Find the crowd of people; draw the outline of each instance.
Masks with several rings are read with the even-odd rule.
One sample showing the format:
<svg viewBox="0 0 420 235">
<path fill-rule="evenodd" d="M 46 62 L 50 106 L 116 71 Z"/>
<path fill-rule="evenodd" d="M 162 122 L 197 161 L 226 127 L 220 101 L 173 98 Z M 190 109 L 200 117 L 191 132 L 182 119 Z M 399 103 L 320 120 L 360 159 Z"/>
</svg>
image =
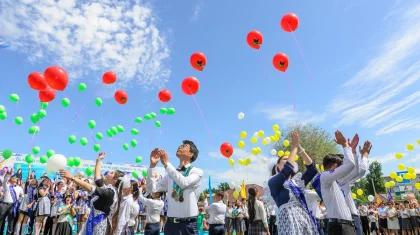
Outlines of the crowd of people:
<svg viewBox="0 0 420 235">
<path fill-rule="evenodd" d="M 25 234 L 26 229 L 31 234 L 72 234 L 74 226 L 81 235 L 128 234 L 132 235 L 137 232 L 154 235 L 163 232 L 167 235 L 178 234 L 198 234 L 199 230 L 208 230 L 210 235 L 235 234 L 242 235 L 279 234 L 338 234 L 370 234 L 380 229 L 386 234 L 394 234 L 401 230 L 403 234 L 419 234 L 419 211 L 416 204 L 382 205 L 378 208 L 373 205 L 356 207 L 352 197 L 351 185 L 365 174 L 368 156 L 372 147 L 368 140 L 358 150 L 359 136 L 355 135 L 352 140 L 346 139 L 340 131 L 335 131 L 335 142 L 343 148 L 343 154 L 330 154 L 324 157 L 323 164 L 325 171 L 319 172 L 311 158 L 300 144 L 299 134 L 293 131 L 290 155 L 281 157 L 267 164 L 271 175 L 265 185 L 264 192 L 259 192 L 255 186 L 247 189 L 247 197 L 240 200 L 229 201 L 226 192 L 218 192 L 213 195 L 206 195 L 203 208 L 198 205 L 203 171 L 192 165 L 198 158 L 199 151 L 192 141 L 183 141 L 176 151 L 179 162 L 178 169 L 168 161 L 168 153 L 164 150 L 155 148 L 150 155 L 150 165 L 145 179 L 140 182 L 131 180 L 129 176 L 118 170 L 101 175 L 101 165 L 106 153 L 98 154 L 93 180 L 74 176 L 66 170 L 60 170 L 60 178 L 51 181 L 46 175 L 37 180 L 29 175 L 25 184 L 12 169 L 2 176 L 2 200 L 0 204 L 0 227 L 4 227 L 7 217 L 7 234 Z M 301 173 L 295 160 L 298 153 L 303 158 L 307 170 Z M 157 174 L 156 166 L 159 162 L 163 165 L 167 174 L 160 178 L 153 177 Z"/>
</svg>

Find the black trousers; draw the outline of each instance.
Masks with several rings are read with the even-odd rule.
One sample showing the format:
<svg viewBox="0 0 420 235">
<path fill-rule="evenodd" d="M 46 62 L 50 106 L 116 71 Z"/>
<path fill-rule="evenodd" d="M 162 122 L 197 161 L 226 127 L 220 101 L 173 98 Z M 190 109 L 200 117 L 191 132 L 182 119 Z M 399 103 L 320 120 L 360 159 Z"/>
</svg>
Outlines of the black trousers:
<svg viewBox="0 0 420 235">
<path fill-rule="evenodd" d="M 209 235 L 224 235 L 225 233 L 224 225 L 222 224 L 210 224 L 209 229 Z"/>
<path fill-rule="evenodd" d="M 53 222 L 54 218 L 49 216 L 49 218 L 48 216 L 45 224 L 44 231 L 44 233 L 42 234 L 47 235 L 53 235 L 52 226 L 53 228 Z"/>
<path fill-rule="evenodd" d="M 8 223 L 7 230 L 7 235 L 12 235 L 14 232 L 15 217 L 13 209 L 13 203 L 9 204 L 9 203 L 0 202 L 0 228 L 2 228 L 1 234 L 3 234 L 5 226 L 6 216 L 7 218 Z"/>
<path fill-rule="evenodd" d="M 193 222 L 184 222 L 174 223 L 168 220 L 165 224 L 164 230 L 164 234 L 167 235 L 177 235 L 181 234 L 186 235 L 199 235 L 197 221 Z"/>
<path fill-rule="evenodd" d="M 269 222 L 270 222 L 269 226 L 270 234 L 273 235 L 277 235 L 277 232 L 276 217 L 275 215 L 271 215 L 269 218 Z"/>
<path fill-rule="evenodd" d="M 355 228 L 353 224 L 345 223 L 331 222 L 333 221 L 329 220 L 328 225 L 328 235 L 356 235 L 356 233 Z"/>
<path fill-rule="evenodd" d="M 245 230 L 244 235 L 248 235 L 249 221 L 249 219 L 248 218 L 244 218 L 246 228 L 246 232 Z"/>
<path fill-rule="evenodd" d="M 368 235 L 369 233 L 370 235 L 370 231 L 368 217 L 366 216 L 360 216 L 363 230 L 364 234 Z"/>
</svg>

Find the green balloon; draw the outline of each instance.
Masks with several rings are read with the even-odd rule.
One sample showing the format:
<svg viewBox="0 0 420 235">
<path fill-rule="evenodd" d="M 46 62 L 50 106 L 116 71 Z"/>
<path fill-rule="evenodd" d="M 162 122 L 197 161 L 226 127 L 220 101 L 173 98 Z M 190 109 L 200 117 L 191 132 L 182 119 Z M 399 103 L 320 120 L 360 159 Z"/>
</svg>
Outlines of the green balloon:
<svg viewBox="0 0 420 235">
<path fill-rule="evenodd" d="M 100 150 L 100 145 L 99 144 L 95 144 L 94 147 L 94 151 L 97 152 Z"/>
<path fill-rule="evenodd" d="M 88 123 L 88 126 L 92 129 L 94 129 L 96 125 L 96 122 L 94 120 L 90 120 Z"/>
<path fill-rule="evenodd" d="M 48 161 L 48 157 L 46 156 L 42 156 L 40 157 L 40 161 L 43 165 L 44 164 Z"/>
<path fill-rule="evenodd" d="M 113 135 L 111 131 L 112 130 L 107 130 L 106 133 L 108 137 L 112 137 Z"/>
<path fill-rule="evenodd" d="M 87 168 L 86 168 L 85 172 L 87 176 L 91 176 L 93 174 L 94 170 L 94 168 L 93 167 L 89 167 Z"/>
<path fill-rule="evenodd" d="M 33 155 L 34 153 L 35 155 L 39 153 L 41 149 L 39 148 L 41 147 L 35 146 L 32 148 Z"/>
<path fill-rule="evenodd" d="M 30 118 L 33 124 L 36 124 L 39 120 L 39 115 L 37 114 L 32 114 Z"/>
<path fill-rule="evenodd" d="M 144 178 L 147 177 L 147 172 L 148 171 L 144 170 L 142 171 L 142 175 Z"/>
<path fill-rule="evenodd" d="M 175 109 L 174 108 L 170 108 L 167 110 L 167 114 L 170 115 L 174 114 L 175 113 Z"/>
<path fill-rule="evenodd" d="M 136 161 L 135 159 L 136 163 L 141 163 L 142 162 L 142 158 L 143 157 L 140 156 L 136 157 Z"/>
<path fill-rule="evenodd" d="M 81 82 L 78 86 L 78 90 L 81 91 L 87 90 L 86 89 L 86 84 L 82 83 Z"/>
<path fill-rule="evenodd" d="M 139 179 L 139 172 L 135 171 L 133 171 L 132 174 L 133 178 L 137 179 L 138 177 Z"/>
<path fill-rule="evenodd" d="M 95 104 L 99 107 L 102 105 L 102 99 L 100 98 L 96 98 L 95 100 Z"/>
<path fill-rule="evenodd" d="M 10 97 L 9 97 L 12 102 L 18 102 L 19 100 L 19 96 L 16 94 L 11 94 Z"/>
<path fill-rule="evenodd" d="M 55 151 L 53 150 L 48 150 L 46 154 L 47 157 L 49 158 L 55 154 Z"/>
<path fill-rule="evenodd" d="M 156 127 L 161 127 L 161 125 L 160 121 L 155 121 L 155 123 L 154 123 Z"/>
<path fill-rule="evenodd" d="M 7 149 L 3 151 L 2 155 L 4 159 L 9 159 L 12 155 L 12 151 L 8 149 Z"/>
<path fill-rule="evenodd" d="M 5 112 L 1 113 L 0 114 L 0 118 L 1 120 L 5 120 L 7 117 L 7 113 Z"/>
<path fill-rule="evenodd" d="M 118 132 L 124 132 L 124 130 L 123 126 L 119 125 L 116 127 Z"/>
<path fill-rule="evenodd" d="M 68 141 L 71 145 L 72 144 L 76 142 L 76 136 L 72 135 L 70 137 L 69 135 Z"/>
<path fill-rule="evenodd" d="M 152 118 L 150 114 L 146 114 L 145 116 L 144 114 L 144 119 L 146 120 L 150 120 Z"/>
<path fill-rule="evenodd" d="M 38 115 L 40 119 L 41 117 L 41 119 L 45 117 L 47 114 L 46 110 L 42 109 L 38 111 Z"/>
<path fill-rule="evenodd" d="M 138 135 L 139 133 L 138 129 L 134 128 L 132 129 L 131 130 L 131 134 L 134 135 Z"/>
<path fill-rule="evenodd" d="M 15 122 L 17 125 L 21 125 L 23 122 L 23 118 L 21 117 L 17 117 L 15 118 Z"/>
<path fill-rule="evenodd" d="M 70 100 L 67 98 L 63 98 L 61 102 L 64 107 L 68 107 L 70 104 Z"/>
<path fill-rule="evenodd" d="M 168 110 L 166 109 L 168 108 L 161 108 L 160 111 L 161 114 L 166 114 Z"/>
<path fill-rule="evenodd" d="M 132 139 L 130 143 L 132 147 L 136 147 L 137 146 L 137 142 L 134 138 L 133 141 Z"/>
<path fill-rule="evenodd" d="M 47 109 L 49 105 L 49 103 L 47 102 L 41 102 L 40 105 L 41 105 L 41 109 Z"/>
<path fill-rule="evenodd" d="M 86 146 L 86 145 L 88 142 L 87 138 L 83 137 L 80 139 L 80 143 L 82 146 Z"/>
<path fill-rule="evenodd" d="M 113 135 L 116 135 L 118 131 L 117 127 L 113 126 L 113 128 L 112 126 L 110 130 Z"/>
<path fill-rule="evenodd" d="M 142 118 L 141 117 L 137 117 L 135 120 L 136 123 L 141 123 L 142 122 Z"/>
<path fill-rule="evenodd" d="M 103 138 L 103 134 L 99 132 L 97 133 L 96 134 L 96 138 L 100 140 L 104 139 Z"/>
<path fill-rule="evenodd" d="M 25 156 L 25 161 L 29 164 L 33 162 L 34 160 L 34 159 L 33 155 L 29 154 Z"/>
<path fill-rule="evenodd" d="M 74 158 L 73 157 L 69 157 L 67 160 L 67 166 L 71 167 L 74 166 L 74 162 L 73 164 Z"/>
<path fill-rule="evenodd" d="M 73 163 L 75 167 L 78 167 L 81 163 L 81 159 L 79 157 L 75 157 L 73 160 Z"/>
<path fill-rule="evenodd" d="M 29 130 L 28 132 L 31 134 L 35 134 L 39 133 L 40 129 L 38 126 L 32 126 Z"/>
<path fill-rule="evenodd" d="M 151 118 L 156 118 L 157 115 L 155 114 L 157 113 L 151 112 L 150 114 Z"/>
<path fill-rule="evenodd" d="M 6 110 L 5 107 L 3 105 L 0 105 L 0 113 L 6 112 L 4 111 Z"/>
<path fill-rule="evenodd" d="M 129 146 L 126 142 L 123 146 L 124 151 L 125 150 L 128 150 L 129 148 Z"/>
</svg>

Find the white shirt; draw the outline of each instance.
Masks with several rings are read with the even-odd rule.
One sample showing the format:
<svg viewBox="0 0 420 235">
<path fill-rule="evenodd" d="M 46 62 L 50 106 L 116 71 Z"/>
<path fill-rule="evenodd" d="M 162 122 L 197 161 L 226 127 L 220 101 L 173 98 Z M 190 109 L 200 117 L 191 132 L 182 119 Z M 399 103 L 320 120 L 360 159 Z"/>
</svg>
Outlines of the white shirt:
<svg viewBox="0 0 420 235">
<path fill-rule="evenodd" d="M 161 179 L 154 182 L 153 180 L 155 168 L 150 168 L 149 167 L 146 180 L 147 190 L 149 192 L 168 191 L 169 196 L 168 199 L 168 207 L 167 216 L 175 218 L 183 218 L 194 217 L 199 214 L 198 209 L 198 199 L 200 195 L 200 189 L 203 172 L 201 169 L 194 167 L 191 169 L 188 176 L 183 176 L 182 172 L 178 172 L 172 164 L 168 162 L 166 169 L 167 175 Z M 170 196 L 172 192 L 173 186 L 174 181 L 180 188 L 184 190 L 183 194 L 184 202 L 177 202 Z M 186 168 L 191 165 L 185 165 Z"/>
<path fill-rule="evenodd" d="M 376 222 L 376 218 L 375 215 L 369 215 L 368 217 L 370 222 Z"/>
<path fill-rule="evenodd" d="M 403 218 L 409 218 L 409 216 L 410 214 L 408 209 L 403 209 L 405 210 L 401 210 L 400 213 L 400 217 Z"/>
<path fill-rule="evenodd" d="M 12 175 L 8 175 L 3 178 L 3 183 L 2 181 L 3 187 L 3 191 L 4 195 L 3 198 L 3 202 L 8 203 L 13 203 L 13 199 L 9 186 L 11 186 L 8 182 L 11 176 Z M 23 198 L 24 193 L 23 189 L 19 186 L 17 186 L 13 187 L 14 191 L 15 191 L 17 200 L 21 200 L 20 199 L 19 195 L 21 194 Z"/>
<path fill-rule="evenodd" d="M 140 207 L 138 203 L 137 202 L 133 202 L 132 207 L 132 209 L 130 213 L 130 217 L 128 222 L 128 226 L 130 227 L 135 226 L 136 222 L 136 219 L 139 212 Z"/>
<path fill-rule="evenodd" d="M 127 196 L 121 201 L 120 206 L 118 217 L 118 220 L 117 229 L 115 233 L 115 235 L 121 235 L 125 227 L 128 223 L 130 218 L 130 214 L 132 210 L 132 206 L 134 203 L 132 194 L 131 194 Z"/>
<path fill-rule="evenodd" d="M 324 201 L 327 206 L 327 218 L 342 219 L 352 221 L 351 213 L 349 209 L 346 205 L 346 200 L 341 189 L 336 181 L 342 178 L 347 175 L 352 171 L 355 166 L 353 155 L 350 147 L 344 147 L 344 157 L 343 164 L 339 167 L 334 170 L 326 171 L 322 172 L 320 178 L 321 190 L 321 194 Z"/>
<path fill-rule="evenodd" d="M 317 212 L 319 209 L 318 200 L 319 202 L 320 198 L 317 193 L 311 190 L 307 189 L 305 189 L 304 193 L 308 208 L 312 213 L 313 216 L 317 218 L 319 219 L 320 218 L 316 217 L 317 213 Z"/>
<path fill-rule="evenodd" d="M 225 217 L 229 218 L 233 218 L 233 213 L 234 209 L 232 208 L 228 208 L 227 206 L 226 210 Z"/>
<path fill-rule="evenodd" d="M 367 216 L 368 214 L 368 208 L 364 205 L 361 206 L 360 205 L 358 209 L 360 216 Z"/>
<path fill-rule="evenodd" d="M 254 221 L 262 220 L 260 221 L 262 221 L 265 228 L 268 228 L 268 223 L 266 211 L 264 207 L 264 205 L 262 201 L 256 200 L 254 206 L 255 212 L 255 216 Z M 247 210 L 249 210 L 248 208 Z"/>
<path fill-rule="evenodd" d="M 144 206 L 145 206 L 148 208 L 148 212 L 146 216 L 146 223 L 148 224 L 159 223 L 160 221 L 160 214 L 163 208 L 164 204 L 164 203 L 160 198 L 156 199 L 149 199 L 144 197 L 142 191 L 142 189 L 140 189 L 140 194 L 139 199 L 143 205 Z"/>
<path fill-rule="evenodd" d="M 225 224 L 225 215 L 227 208 L 227 206 L 222 202 L 224 201 L 215 202 L 210 205 L 209 206 L 207 200 L 204 200 L 204 206 L 205 210 L 209 213 L 209 221 L 208 219 L 209 224 Z"/>
</svg>

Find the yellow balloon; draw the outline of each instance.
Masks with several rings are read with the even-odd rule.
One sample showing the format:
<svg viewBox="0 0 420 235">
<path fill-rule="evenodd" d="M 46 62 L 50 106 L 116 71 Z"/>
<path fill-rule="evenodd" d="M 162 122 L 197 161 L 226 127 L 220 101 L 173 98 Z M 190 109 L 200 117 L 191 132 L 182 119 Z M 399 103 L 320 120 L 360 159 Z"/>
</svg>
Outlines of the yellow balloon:
<svg viewBox="0 0 420 235">
<path fill-rule="evenodd" d="M 280 140 L 280 136 L 274 136 L 274 141 L 279 141 Z"/>
<path fill-rule="evenodd" d="M 258 154 L 259 153 L 263 150 L 259 147 L 256 147 L 256 149 L 258 150 Z"/>
<path fill-rule="evenodd" d="M 324 172 L 324 166 L 322 164 L 320 168 L 322 172 L 323 170 Z"/>
<path fill-rule="evenodd" d="M 358 189 L 357 191 L 357 195 L 361 196 L 362 194 L 363 196 L 363 190 L 362 189 Z"/>
<path fill-rule="evenodd" d="M 389 182 L 391 187 L 394 187 L 395 186 L 395 182 L 393 181 L 391 181 Z"/>
<path fill-rule="evenodd" d="M 408 144 L 407 146 L 407 150 L 412 151 L 414 149 L 414 145 L 412 144 Z"/>
<path fill-rule="evenodd" d="M 239 192 L 235 190 L 233 193 L 233 196 L 235 199 L 239 197 Z"/>
<path fill-rule="evenodd" d="M 288 151 L 286 151 L 285 154 L 285 156 L 290 156 L 290 152 Z"/>
<path fill-rule="evenodd" d="M 411 173 L 410 176 L 411 179 L 416 179 L 417 175 L 415 173 Z"/>
<path fill-rule="evenodd" d="M 251 163 L 251 159 L 250 158 L 246 158 L 245 161 L 246 165 L 250 164 Z"/>
<path fill-rule="evenodd" d="M 401 153 L 396 153 L 396 155 L 395 156 L 397 160 L 398 158 L 398 160 L 403 158 L 403 154 Z"/>
<path fill-rule="evenodd" d="M 264 137 L 261 141 L 264 146 L 267 146 L 269 144 Z"/>
<path fill-rule="evenodd" d="M 265 134 L 264 131 L 260 130 L 258 131 L 258 135 L 260 138 L 265 136 L 263 135 Z"/>
<path fill-rule="evenodd" d="M 234 159 L 230 158 L 228 161 L 228 164 L 232 167 L 233 167 L 235 163 Z"/>
<path fill-rule="evenodd" d="M 420 182 L 416 182 L 418 183 L 415 183 L 415 188 L 419 190 L 420 190 Z"/>
<path fill-rule="evenodd" d="M 303 164 L 306 165 L 305 159 L 304 161 L 303 159 Z"/>
<path fill-rule="evenodd" d="M 269 137 L 271 141 L 271 142 L 275 142 L 276 140 L 275 136 L 271 136 Z"/>
<path fill-rule="evenodd" d="M 275 131 L 279 131 L 280 128 L 279 125 L 275 124 L 272 126 L 272 129 Z"/>
<path fill-rule="evenodd" d="M 244 165 L 244 160 L 243 159 L 239 159 L 238 162 L 240 165 Z"/>
<path fill-rule="evenodd" d="M 258 155 L 258 150 L 256 148 L 252 148 L 251 151 L 252 154 L 254 155 Z"/>
<path fill-rule="evenodd" d="M 240 148 L 244 148 L 245 146 L 245 142 L 243 141 L 239 141 L 238 144 L 239 149 Z"/>
<path fill-rule="evenodd" d="M 297 154 L 295 157 L 295 161 L 298 161 L 299 160 L 299 156 Z"/>
<path fill-rule="evenodd" d="M 354 199 L 358 198 L 357 197 L 355 193 L 352 193 L 352 198 Z"/>
<path fill-rule="evenodd" d="M 284 151 L 280 150 L 280 152 L 279 150 L 277 154 L 279 157 L 283 157 L 285 155 Z"/>
<path fill-rule="evenodd" d="M 404 179 L 400 176 L 397 176 L 396 179 L 397 182 L 402 182 L 403 180 Z"/>
<path fill-rule="evenodd" d="M 398 164 L 398 170 L 399 170 L 401 171 L 405 169 L 405 165 L 403 164 Z"/>
<path fill-rule="evenodd" d="M 412 173 L 411 174 L 415 172 L 415 169 L 412 167 L 408 167 L 407 169 L 408 173 Z"/>
<path fill-rule="evenodd" d="M 288 140 L 284 140 L 283 143 L 284 146 L 287 147 L 291 144 L 290 143 Z"/>
<path fill-rule="evenodd" d="M 256 144 L 257 142 L 257 138 L 253 137 L 251 139 L 251 143 Z"/>
<path fill-rule="evenodd" d="M 275 131 L 274 137 L 275 136 L 276 137 L 280 137 L 281 136 L 281 132 L 279 131 Z"/>
<path fill-rule="evenodd" d="M 408 173 L 407 173 L 403 175 L 403 179 L 408 180 L 412 179 L 411 178 L 411 175 Z"/>
<path fill-rule="evenodd" d="M 385 183 L 385 188 L 388 188 L 386 189 L 390 188 L 390 183 L 388 182 Z"/>
<path fill-rule="evenodd" d="M 247 137 L 247 132 L 243 131 L 240 132 L 240 137 L 244 139 Z"/>
<path fill-rule="evenodd" d="M 315 164 L 316 168 L 319 169 L 319 165 L 317 164 Z"/>
<path fill-rule="evenodd" d="M 392 172 L 391 171 L 390 176 L 391 179 L 395 179 L 397 177 L 397 173 L 396 172 Z"/>
<path fill-rule="evenodd" d="M 420 139 L 418 140 L 417 141 L 418 145 L 420 145 Z"/>
</svg>

